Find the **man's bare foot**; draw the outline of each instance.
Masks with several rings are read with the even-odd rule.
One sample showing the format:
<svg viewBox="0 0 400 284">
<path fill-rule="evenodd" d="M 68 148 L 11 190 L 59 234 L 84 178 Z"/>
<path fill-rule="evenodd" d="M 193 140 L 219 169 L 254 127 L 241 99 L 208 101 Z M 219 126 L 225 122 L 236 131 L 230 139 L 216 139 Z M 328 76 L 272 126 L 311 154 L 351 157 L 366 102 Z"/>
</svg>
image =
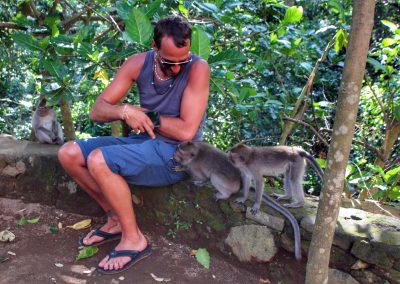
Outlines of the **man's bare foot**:
<svg viewBox="0 0 400 284">
<path fill-rule="evenodd" d="M 114 219 L 109 217 L 106 224 L 101 227 L 100 230 L 104 232 L 112 234 L 119 233 L 121 232 L 121 228 L 119 223 L 118 221 Z M 92 230 L 83 238 L 82 243 L 87 246 L 93 245 L 100 242 L 104 240 L 106 238 L 97 235 L 93 235 L 94 231 L 96 230 Z"/>
<path fill-rule="evenodd" d="M 143 251 L 148 246 L 147 241 L 143 234 L 139 230 L 139 237 L 130 239 L 123 237 L 120 242 L 115 249 L 117 251 L 126 250 L 130 250 Z M 99 267 L 105 270 L 119 270 L 125 266 L 131 259 L 131 257 L 124 256 L 111 258 L 111 260 L 108 255 L 99 263 Z"/>
</svg>

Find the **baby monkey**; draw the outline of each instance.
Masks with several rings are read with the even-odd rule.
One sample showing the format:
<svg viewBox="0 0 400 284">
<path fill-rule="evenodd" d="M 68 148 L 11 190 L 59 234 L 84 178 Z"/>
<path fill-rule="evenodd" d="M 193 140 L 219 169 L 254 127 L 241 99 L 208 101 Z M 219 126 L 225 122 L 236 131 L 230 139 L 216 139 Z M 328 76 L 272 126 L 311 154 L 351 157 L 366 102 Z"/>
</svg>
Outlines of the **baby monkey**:
<svg viewBox="0 0 400 284">
<path fill-rule="evenodd" d="M 218 191 L 215 195 L 216 200 L 229 198 L 233 194 L 239 191 L 241 186 L 241 173 L 229 160 L 228 156 L 226 153 L 211 145 L 203 142 L 184 142 L 179 145 L 177 150 L 173 156 L 174 160 L 180 163 L 182 165 L 174 167 L 174 171 L 186 171 L 192 176 L 195 184 L 199 186 L 203 185 L 210 181 L 214 188 Z"/>
<path fill-rule="evenodd" d="M 317 172 L 322 180 L 323 172 L 314 158 L 300 147 L 281 146 L 250 147 L 243 144 L 237 144 L 229 151 L 229 157 L 232 163 L 241 170 L 243 181 L 243 189 L 244 193 L 242 197 L 236 199 L 236 202 L 242 203 L 247 200 L 250 186 L 251 180 L 255 180 L 256 197 L 256 201 L 252 208 L 252 212 L 256 212 L 260 207 L 262 199 L 264 186 L 264 176 L 277 176 L 284 173 L 284 184 L 285 194 L 281 195 L 277 194 L 272 194 L 280 199 L 296 199 L 291 203 L 287 203 L 283 206 L 292 207 L 301 207 L 304 205 L 303 178 L 306 165 L 305 161 L 309 162 Z"/>
</svg>

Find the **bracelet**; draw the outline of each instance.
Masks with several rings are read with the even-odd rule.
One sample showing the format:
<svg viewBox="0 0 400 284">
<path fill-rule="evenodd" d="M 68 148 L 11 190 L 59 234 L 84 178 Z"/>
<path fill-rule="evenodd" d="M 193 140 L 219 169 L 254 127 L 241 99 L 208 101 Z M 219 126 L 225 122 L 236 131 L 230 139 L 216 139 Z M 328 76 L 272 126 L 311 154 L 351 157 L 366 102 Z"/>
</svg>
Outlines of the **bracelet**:
<svg viewBox="0 0 400 284">
<path fill-rule="evenodd" d="M 124 121 L 125 121 L 130 118 L 128 114 L 127 115 L 127 110 L 128 104 L 125 104 L 123 109 L 122 118 Z"/>
</svg>

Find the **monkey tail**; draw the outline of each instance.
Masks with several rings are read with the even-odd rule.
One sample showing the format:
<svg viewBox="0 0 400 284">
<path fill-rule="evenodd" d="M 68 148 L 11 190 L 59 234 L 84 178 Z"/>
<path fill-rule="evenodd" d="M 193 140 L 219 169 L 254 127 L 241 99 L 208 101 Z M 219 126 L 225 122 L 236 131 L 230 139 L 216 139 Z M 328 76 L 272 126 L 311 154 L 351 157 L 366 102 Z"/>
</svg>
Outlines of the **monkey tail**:
<svg viewBox="0 0 400 284">
<path fill-rule="evenodd" d="M 314 157 L 307 152 L 303 150 L 299 152 L 301 157 L 305 158 L 313 167 L 316 171 L 320 178 L 323 179 L 323 174 L 324 174 L 322 170 L 317 162 Z"/>
<path fill-rule="evenodd" d="M 296 219 L 290 211 L 284 207 L 279 203 L 268 195 L 264 193 L 263 197 L 263 201 L 264 201 L 266 205 L 270 206 L 277 211 L 286 217 L 290 222 L 293 228 L 294 233 L 295 247 L 295 255 L 296 259 L 300 261 L 302 257 L 301 250 L 301 240 L 300 229 L 298 223 Z"/>
</svg>

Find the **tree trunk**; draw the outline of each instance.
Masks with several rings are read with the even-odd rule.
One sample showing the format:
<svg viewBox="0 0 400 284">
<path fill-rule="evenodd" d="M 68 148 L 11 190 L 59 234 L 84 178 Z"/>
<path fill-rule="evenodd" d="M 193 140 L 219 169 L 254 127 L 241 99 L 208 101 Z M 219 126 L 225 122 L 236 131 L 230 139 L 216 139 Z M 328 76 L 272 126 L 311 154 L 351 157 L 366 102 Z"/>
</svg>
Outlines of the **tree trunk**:
<svg viewBox="0 0 400 284">
<path fill-rule="evenodd" d="M 400 122 L 396 122 L 390 125 L 389 125 L 387 129 L 386 130 L 384 142 L 380 150 L 380 151 L 387 160 L 389 160 L 391 154 L 394 146 L 400 135 Z M 385 163 L 378 157 L 375 162 L 375 165 L 379 165 L 382 168 L 384 168 Z"/>
<path fill-rule="evenodd" d="M 62 96 L 61 101 L 61 111 L 63 124 L 64 128 L 64 132 L 66 137 L 66 141 L 70 141 L 76 139 L 74 127 L 70 108 L 69 104 Z"/>
<path fill-rule="evenodd" d="M 345 170 L 348 159 L 352 141 L 354 134 L 354 128 L 357 115 L 359 100 L 371 33 L 374 21 L 374 16 L 375 0 L 355 0 L 353 3 L 353 17 L 345 63 L 338 101 L 337 104 L 337 109 L 332 138 L 328 155 L 327 166 L 324 176 L 324 181 L 317 214 L 311 243 L 308 256 L 308 260 L 306 274 L 306 283 L 328 283 L 329 260 L 331 247 L 336 225 L 340 202 L 340 196 L 343 185 Z"/>
</svg>

